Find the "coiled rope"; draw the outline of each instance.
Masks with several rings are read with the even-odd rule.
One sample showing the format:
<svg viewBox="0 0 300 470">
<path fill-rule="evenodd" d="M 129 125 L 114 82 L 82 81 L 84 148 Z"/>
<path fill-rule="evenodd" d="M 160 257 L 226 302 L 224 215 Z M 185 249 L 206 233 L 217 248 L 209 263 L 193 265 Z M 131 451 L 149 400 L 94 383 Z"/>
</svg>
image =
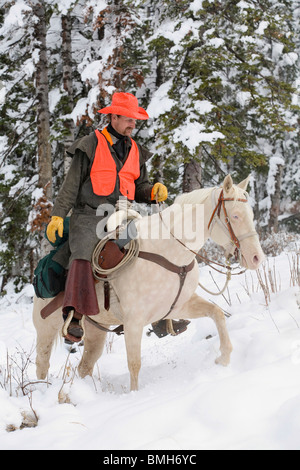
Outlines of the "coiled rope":
<svg viewBox="0 0 300 470">
<path fill-rule="evenodd" d="M 109 281 L 118 277 L 122 271 L 124 269 L 130 265 L 139 255 L 139 243 L 138 239 L 134 239 L 129 242 L 125 255 L 118 265 L 109 269 L 102 269 L 98 262 L 99 256 L 107 241 L 115 239 L 125 230 L 127 224 L 115 228 L 116 229 L 101 240 L 95 247 L 92 257 L 92 267 L 94 278 L 102 282 Z M 218 292 L 213 292 L 204 287 L 200 282 L 198 284 L 203 290 L 212 295 L 217 296 L 222 295 L 227 288 L 232 276 L 231 268 L 227 265 L 221 265 L 227 268 L 226 279 L 224 287 Z M 116 204 L 116 212 L 123 209 L 127 214 L 127 222 L 135 218 L 134 216 L 129 216 L 128 211 L 130 210 L 131 204 L 128 200 L 124 201 L 122 200 Z M 181 241 L 176 239 L 171 231 L 170 233 L 175 239 L 183 245 Z M 161 210 L 159 210 L 161 220 L 164 224 L 161 213 Z M 197 256 L 199 256 L 199 254 L 189 250 Z"/>
<path fill-rule="evenodd" d="M 97 280 L 102 281 L 109 281 L 118 277 L 124 268 L 129 266 L 138 256 L 139 252 L 139 243 L 137 239 L 131 240 L 126 248 L 126 252 L 123 258 L 118 265 L 112 268 L 106 269 L 101 268 L 98 262 L 100 253 L 104 247 L 107 241 L 114 239 L 110 234 L 101 240 L 97 245 L 94 250 L 92 257 L 92 268 L 94 276 Z"/>
<path fill-rule="evenodd" d="M 125 219 L 126 223 L 118 227 L 101 240 L 99 242 L 96 246 L 92 255 L 92 268 L 94 276 L 97 280 L 104 281 L 108 281 L 118 277 L 124 268 L 129 266 L 138 256 L 139 252 L 139 243 L 138 239 L 134 239 L 129 242 L 124 257 L 118 265 L 109 269 L 102 269 L 98 262 L 99 256 L 107 241 L 117 239 L 124 230 L 129 222 L 137 217 L 135 211 L 131 211 L 132 204 L 126 199 L 120 198 L 116 204 L 115 212 L 124 211 L 126 215 Z"/>
</svg>

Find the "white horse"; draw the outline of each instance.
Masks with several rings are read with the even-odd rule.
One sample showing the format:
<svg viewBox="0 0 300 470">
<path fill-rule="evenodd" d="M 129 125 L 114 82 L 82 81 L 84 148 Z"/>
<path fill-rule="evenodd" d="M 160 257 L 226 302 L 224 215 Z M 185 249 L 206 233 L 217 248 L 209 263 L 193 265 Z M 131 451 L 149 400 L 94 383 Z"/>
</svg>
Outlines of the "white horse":
<svg viewBox="0 0 300 470">
<path fill-rule="evenodd" d="M 241 264 L 248 269 L 257 269 L 263 260 L 264 256 L 253 222 L 253 213 L 247 199 L 246 191 L 249 178 L 238 185 L 233 184 L 231 176 L 227 175 L 221 188 L 201 189 L 179 196 L 171 206 L 160 213 L 138 219 L 136 223 L 139 239 L 140 251 L 162 256 L 178 267 L 187 266 L 180 274 L 149 260 L 138 257 L 122 271 L 120 275 L 111 281 L 114 295 L 109 312 L 103 308 L 103 283 L 96 284 L 100 313 L 91 319 L 108 328 L 114 325 L 123 325 L 132 390 L 138 390 L 138 377 L 141 365 L 141 340 L 144 327 L 163 318 L 168 314 L 168 319 L 195 319 L 201 317 L 209 317 L 215 322 L 220 340 L 220 356 L 216 359 L 217 363 L 225 366 L 229 364 L 232 347 L 227 330 L 223 311 L 217 306 L 199 297 L 195 292 L 198 286 L 199 276 L 198 264 L 195 260 L 196 254 L 210 236 L 218 244 L 226 248 L 227 253 L 238 251 Z M 41 318 L 40 311 L 51 299 L 46 300 L 34 298 L 33 320 L 37 333 L 37 355 L 36 359 L 37 377 L 42 380 L 47 376 L 52 347 L 55 339 L 62 327 L 62 312 L 60 307 L 46 319 Z M 106 333 L 85 320 L 84 350 L 78 369 L 80 376 L 92 375 L 94 366 L 102 353 L 105 342 Z M 198 208 L 203 207 L 204 211 Z"/>
</svg>

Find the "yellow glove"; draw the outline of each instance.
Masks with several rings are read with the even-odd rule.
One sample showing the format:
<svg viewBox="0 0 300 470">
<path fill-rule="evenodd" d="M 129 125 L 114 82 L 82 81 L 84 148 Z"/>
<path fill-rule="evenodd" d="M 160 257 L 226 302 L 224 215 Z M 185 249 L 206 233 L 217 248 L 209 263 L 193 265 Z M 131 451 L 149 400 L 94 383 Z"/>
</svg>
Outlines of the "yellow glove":
<svg viewBox="0 0 300 470">
<path fill-rule="evenodd" d="M 156 200 L 159 202 L 165 201 L 167 199 L 168 195 L 168 191 L 166 186 L 161 183 L 157 183 L 153 186 L 151 194 L 151 200 Z"/>
<path fill-rule="evenodd" d="M 58 236 L 61 237 L 63 236 L 63 218 L 56 216 L 52 216 L 52 217 L 47 227 L 47 236 L 50 242 L 55 243 L 56 239 L 56 231 L 58 232 Z"/>
</svg>

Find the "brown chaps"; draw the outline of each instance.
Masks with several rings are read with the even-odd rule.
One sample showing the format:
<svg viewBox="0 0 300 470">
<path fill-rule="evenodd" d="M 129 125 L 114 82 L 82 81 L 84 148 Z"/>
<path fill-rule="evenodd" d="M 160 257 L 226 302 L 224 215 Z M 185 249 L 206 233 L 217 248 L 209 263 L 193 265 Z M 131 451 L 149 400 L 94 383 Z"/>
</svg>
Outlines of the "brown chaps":
<svg viewBox="0 0 300 470">
<path fill-rule="evenodd" d="M 95 288 L 95 281 L 90 262 L 86 260 L 78 259 L 72 261 L 67 277 L 65 288 L 63 303 L 63 313 L 67 314 L 72 308 L 78 313 L 82 315 L 87 315 L 91 316 L 99 314 L 99 308 Z"/>
</svg>

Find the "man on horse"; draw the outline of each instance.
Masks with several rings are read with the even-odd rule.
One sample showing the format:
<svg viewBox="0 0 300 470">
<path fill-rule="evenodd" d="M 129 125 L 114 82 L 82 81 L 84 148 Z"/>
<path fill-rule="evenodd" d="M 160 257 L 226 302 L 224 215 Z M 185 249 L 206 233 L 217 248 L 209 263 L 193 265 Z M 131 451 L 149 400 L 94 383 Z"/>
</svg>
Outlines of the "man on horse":
<svg viewBox="0 0 300 470">
<path fill-rule="evenodd" d="M 168 194 L 166 186 L 160 183 L 150 184 L 145 162 L 152 156 L 149 152 L 130 137 L 138 120 L 146 120 L 150 117 L 143 108 L 139 107 L 137 98 L 129 93 L 114 93 L 111 105 L 97 112 L 110 115 L 110 123 L 101 131 L 97 130 L 75 141 L 67 152 L 72 158 L 71 166 L 54 204 L 51 220 L 47 228 L 47 236 L 50 242 L 55 242 L 57 235 L 63 237 L 64 221 L 70 211 L 69 239 L 53 258 L 68 270 L 63 303 L 63 316 L 68 326 L 64 329 L 66 338 L 73 342 L 81 341 L 83 333 L 80 322 L 83 315 L 97 315 L 99 310 L 91 264 L 92 255 L 95 247 L 99 241 L 97 234 L 97 226 L 103 219 L 104 213 L 99 212 L 99 207 L 109 204 L 115 206 L 120 197 L 140 203 L 160 202 L 166 200 Z"/>
</svg>

